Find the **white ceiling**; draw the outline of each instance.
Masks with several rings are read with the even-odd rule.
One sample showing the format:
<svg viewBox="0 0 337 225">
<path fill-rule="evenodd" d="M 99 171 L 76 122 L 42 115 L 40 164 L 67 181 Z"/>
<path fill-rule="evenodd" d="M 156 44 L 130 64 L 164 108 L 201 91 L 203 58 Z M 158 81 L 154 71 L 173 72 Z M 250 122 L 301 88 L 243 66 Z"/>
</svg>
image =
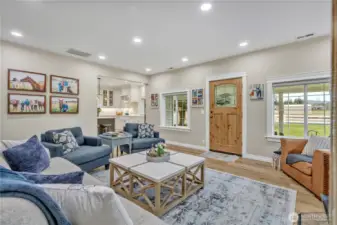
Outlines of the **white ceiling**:
<svg viewBox="0 0 337 225">
<path fill-rule="evenodd" d="M 249 51 L 278 45 L 295 41 L 297 36 L 313 33 L 317 36 L 330 34 L 331 18 L 331 2 L 322 0 L 310 1 L 305 0 L 289 1 L 278 0 L 214 1 L 212 10 L 206 13 L 200 10 L 201 1 L 172 1 L 164 0 L 130 1 L 102 0 L 98 1 L 90 0 L 28 0 L 22 1 L 0 0 L 0 13 L 2 20 L 1 38 L 7 40 L 63 54 L 69 47 L 93 54 L 87 60 L 96 62 L 145 74 L 145 68 L 149 67 L 153 69 L 148 75 L 164 71 L 170 67 L 179 68 Z M 9 34 L 14 28 L 24 33 L 24 38 L 15 38 Z M 143 45 L 135 46 L 132 42 L 133 36 L 139 36 L 143 38 Z M 248 39 L 249 45 L 244 48 L 238 47 L 238 43 Z M 98 54 L 105 54 L 107 58 L 104 62 L 97 58 Z M 181 61 L 183 56 L 190 58 L 186 64 Z"/>
</svg>

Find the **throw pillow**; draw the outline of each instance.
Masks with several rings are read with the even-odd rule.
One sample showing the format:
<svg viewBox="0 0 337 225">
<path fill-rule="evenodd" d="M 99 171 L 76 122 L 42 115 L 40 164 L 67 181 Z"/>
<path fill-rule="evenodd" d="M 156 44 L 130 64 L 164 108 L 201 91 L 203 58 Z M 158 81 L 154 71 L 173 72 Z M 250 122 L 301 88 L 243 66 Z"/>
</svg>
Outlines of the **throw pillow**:
<svg viewBox="0 0 337 225">
<path fill-rule="evenodd" d="M 138 127 L 138 138 L 154 138 L 154 125 L 150 124 L 139 124 Z"/>
<path fill-rule="evenodd" d="M 26 142 L 22 144 L 9 148 L 3 152 L 4 157 L 12 170 L 16 171 L 20 171 L 38 173 L 42 172 L 45 169 L 49 167 L 50 163 L 50 159 L 43 146 L 38 139 L 36 135 L 35 135 Z"/>
<path fill-rule="evenodd" d="M 62 184 L 82 184 L 83 180 L 84 172 L 82 171 L 78 171 L 76 172 L 72 172 L 63 174 L 55 175 L 47 175 L 35 173 L 21 172 L 20 175 L 22 175 L 29 181 L 31 181 L 36 184 L 57 184 L 55 183 Z"/>
<path fill-rule="evenodd" d="M 27 142 L 28 139 L 24 139 L 26 140 L 3 140 L 1 141 L 2 143 L 6 148 L 6 149 L 9 148 L 16 147 L 14 146 L 20 145 L 26 142 Z M 50 154 L 49 149 L 45 147 L 42 145 L 44 149 L 48 155 L 49 159 L 50 158 Z"/>
<path fill-rule="evenodd" d="M 72 224 L 91 225 L 95 224 L 106 225 L 116 224 L 121 225 L 133 225 L 133 223 L 121 202 L 119 198 L 112 189 L 104 186 L 84 185 L 50 184 L 40 185 L 59 205 L 66 216 Z"/>
<path fill-rule="evenodd" d="M 60 133 L 53 133 L 53 139 L 54 143 L 58 144 L 62 144 L 63 148 L 63 154 L 65 155 L 78 149 L 79 147 L 79 146 L 74 136 L 71 131 L 67 130 L 64 131 Z"/>
<path fill-rule="evenodd" d="M 308 142 L 305 147 L 302 153 L 303 154 L 307 155 L 312 156 L 314 155 L 314 151 L 318 149 L 330 149 L 330 138 L 326 137 L 315 136 L 311 136 L 308 141 Z"/>
</svg>

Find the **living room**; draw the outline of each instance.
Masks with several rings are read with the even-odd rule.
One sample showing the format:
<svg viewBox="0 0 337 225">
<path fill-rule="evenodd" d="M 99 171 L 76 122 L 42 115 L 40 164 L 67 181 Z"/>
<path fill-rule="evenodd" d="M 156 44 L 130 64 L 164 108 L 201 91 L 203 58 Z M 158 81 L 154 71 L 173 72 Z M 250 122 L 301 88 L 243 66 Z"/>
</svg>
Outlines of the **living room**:
<svg viewBox="0 0 337 225">
<path fill-rule="evenodd" d="M 1 45 L 0 116 L 1 165 L 35 181 L 53 198 L 57 212 L 46 212 L 47 204 L 37 204 L 5 194 L 0 199 L 10 207 L 1 207 L 1 212 L 7 215 L 0 220 L 3 224 L 93 224 L 96 218 L 102 218 L 102 225 L 114 220 L 121 224 L 209 224 L 266 224 L 326 224 L 330 215 L 332 225 L 336 185 L 333 181 L 336 156 L 333 151 L 333 112 L 334 96 L 332 55 L 331 2 L 237 2 L 122 2 L 12 1 L 5 0 L 0 3 Z M 20 170 L 27 154 L 14 155 L 32 143 L 49 153 L 42 170 Z M 60 174 L 79 176 L 81 181 L 76 183 L 88 192 L 99 194 L 86 198 L 72 189 Z M 41 184 L 41 179 L 52 180 L 60 190 L 67 189 L 68 201 L 62 201 L 51 189 L 52 184 Z M 79 194 L 83 201 L 80 205 L 91 200 L 98 203 L 83 211 L 70 200 Z M 10 210 L 18 204 L 23 204 L 23 217 L 17 216 L 16 220 L 8 219 L 20 214 Z M 71 136 L 73 140 L 61 145 L 62 135 Z M 36 210 L 33 218 L 24 213 L 25 209 Z M 100 193 L 113 201 L 98 201 Z M 23 174 L 26 172 L 41 174 L 44 178 Z M 109 218 L 109 207 L 118 208 L 119 214 L 115 210 Z M 72 217 L 71 206 L 75 207 L 77 216 Z M 93 184 L 100 186 L 102 190 L 87 187 Z M 79 218 L 82 213 L 96 216 Z M 17 158 L 20 165 L 12 165 Z"/>
</svg>

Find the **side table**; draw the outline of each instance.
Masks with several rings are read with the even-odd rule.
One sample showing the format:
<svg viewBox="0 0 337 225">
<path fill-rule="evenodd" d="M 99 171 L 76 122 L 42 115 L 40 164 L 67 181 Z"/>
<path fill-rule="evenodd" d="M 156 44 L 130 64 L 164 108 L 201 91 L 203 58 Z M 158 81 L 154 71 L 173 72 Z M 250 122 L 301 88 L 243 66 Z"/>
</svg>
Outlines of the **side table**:
<svg viewBox="0 0 337 225">
<path fill-rule="evenodd" d="M 281 170 L 281 151 L 275 151 L 273 152 L 272 161 L 272 165 L 275 170 Z"/>
<path fill-rule="evenodd" d="M 102 140 L 103 144 L 109 145 L 112 149 L 117 148 L 117 155 L 118 157 L 118 152 L 121 150 L 119 149 L 121 145 L 128 145 L 129 147 L 129 154 L 131 154 L 132 142 L 132 135 L 124 132 L 125 133 L 121 133 L 117 135 L 119 136 L 112 136 L 107 133 L 99 135 L 99 136 Z"/>
</svg>

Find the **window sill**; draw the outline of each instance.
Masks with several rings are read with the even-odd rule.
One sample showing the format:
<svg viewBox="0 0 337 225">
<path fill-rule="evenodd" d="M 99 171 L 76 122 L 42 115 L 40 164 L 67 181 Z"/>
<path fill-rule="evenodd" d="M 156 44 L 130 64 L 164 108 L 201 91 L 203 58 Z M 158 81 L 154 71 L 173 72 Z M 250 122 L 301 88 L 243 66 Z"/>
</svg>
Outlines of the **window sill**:
<svg viewBox="0 0 337 225">
<path fill-rule="evenodd" d="M 266 138 L 268 142 L 273 142 L 280 143 L 280 139 L 282 138 L 289 139 L 307 139 L 306 137 L 302 137 L 288 136 L 278 136 L 268 135 L 270 136 L 265 136 L 265 138 Z"/>
<path fill-rule="evenodd" d="M 191 131 L 191 129 L 187 127 L 186 128 L 184 127 L 176 127 L 164 126 L 160 126 L 160 129 L 167 130 L 172 130 L 176 131 L 189 132 Z"/>
</svg>

